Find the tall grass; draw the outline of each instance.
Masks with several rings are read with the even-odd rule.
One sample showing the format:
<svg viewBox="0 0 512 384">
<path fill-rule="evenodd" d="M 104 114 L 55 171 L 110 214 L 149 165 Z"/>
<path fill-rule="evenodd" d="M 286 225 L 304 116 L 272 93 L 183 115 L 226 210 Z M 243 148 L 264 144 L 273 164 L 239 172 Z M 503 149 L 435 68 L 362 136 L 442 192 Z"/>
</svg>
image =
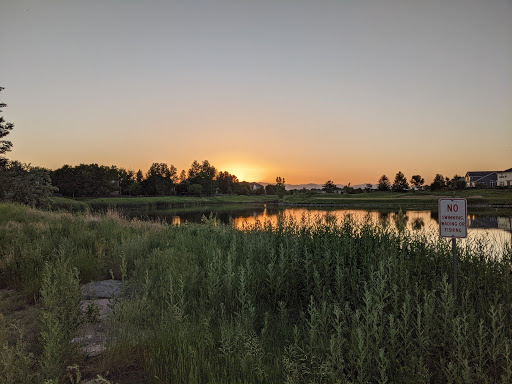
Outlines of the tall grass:
<svg viewBox="0 0 512 384">
<path fill-rule="evenodd" d="M 116 302 L 111 320 L 111 342 L 104 364 L 108 366 L 140 366 L 149 382 L 343 383 L 348 382 L 510 382 L 512 375 L 512 251 L 508 246 L 498 255 L 477 244 L 460 247 L 457 297 L 453 293 L 451 277 L 451 249 L 447 241 L 425 232 L 398 231 L 367 221 L 359 225 L 348 218 L 340 222 L 332 217 L 294 219 L 282 216 L 277 224 L 259 223 L 242 231 L 218 224 L 214 218 L 205 220 L 203 225 L 188 224 L 177 227 L 159 223 L 129 222 L 112 213 L 101 217 L 47 213 L 9 205 L 0 207 L 0 271 L 3 285 L 27 289 L 29 293 L 40 292 L 32 286 L 46 286 L 39 272 L 44 265 L 64 254 L 71 272 L 76 267 L 81 282 L 110 276 L 123 277 L 128 296 Z M 13 213 L 6 220 L 5 211 Z"/>
</svg>

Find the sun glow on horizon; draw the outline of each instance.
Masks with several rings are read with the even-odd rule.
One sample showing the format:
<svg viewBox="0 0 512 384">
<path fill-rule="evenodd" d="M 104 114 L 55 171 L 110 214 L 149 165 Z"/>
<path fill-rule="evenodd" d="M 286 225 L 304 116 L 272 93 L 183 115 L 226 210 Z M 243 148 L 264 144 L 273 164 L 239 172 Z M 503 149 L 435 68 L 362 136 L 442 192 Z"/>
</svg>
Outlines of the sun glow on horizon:
<svg viewBox="0 0 512 384">
<path fill-rule="evenodd" d="M 244 163 L 230 163 L 219 168 L 224 170 L 237 177 L 239 181 L 255 182 L 262 181 L 262 178 L 266 175 L 263 169 L 259 167 L 252 165 Z"/>
</svg>

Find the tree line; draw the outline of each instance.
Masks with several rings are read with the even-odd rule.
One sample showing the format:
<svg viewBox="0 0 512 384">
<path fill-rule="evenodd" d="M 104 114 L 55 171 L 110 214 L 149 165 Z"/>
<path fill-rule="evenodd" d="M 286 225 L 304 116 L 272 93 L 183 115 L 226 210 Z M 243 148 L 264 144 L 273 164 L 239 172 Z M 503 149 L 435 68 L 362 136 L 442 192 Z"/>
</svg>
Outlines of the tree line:
<svg viewBox="0 0 512 384">
<path fill-rule="evenodd" d="M 431 184 L 425 185 L 425 179 L 419 175 L 413 175 L 409 181 L 401 171 L 398 171 L 392 184 L 391 181 L 385 174 L 380 177 L 377 186 L 377 190 L 382 191 L 405 192 L 410 190 L 414 191 L 419 190 L 428 190 L 433 191 L 445 189 L 464 189 L 466 186 L 465 178 L 459 175 L 455 174 L 451 179 L 440 174 L 436 174 L 435 178 Z M 338 191 L 351 194 L 356 193 L 370 192 L 374 189 L 372 184 L 367 184 L 364 189 L 355 189 L 350 186 L 350 183 L 342 188 L 337 187 L 332 180 L 328 180 L 322 187 L 322 190 L 328 193 L 334 193 Z"/>
<path fill-rule="evenodd" d="M 450 179 L 449 177 L 445 177 L 441 174 L 436 174 L 431 184 L 425 185 L 425 179 L 419 175 L 413 175 L 410 180 L 410 186 L 404 174 L 400 170 L 395 176 L 393 183 L 392 184 L 386 175 L 382 175 L 378 182 L 378 190 L 383 191 L 387 191 L 404 192 L 410 189 L 415 190 L 421 190 L 426 189 L 432 191 L 444 189 L 464 189 L 466 186 L 465 178 L 457 174 L 456 174 Z"/>
<path fill-rule="evenodd" d="M 99 197 L 116 195 L 127 196 L 167 196 L 171 195 L 192 196 L 210 196 L 217 193 L 246 195 L 253 194 L 263 194 L 283 196 L 287 192 L 285 188 L 285 179 L 277 176 L 275 184 L 269 184 L 264 187 L 256 183 L 240 182 L 237 177 L 226 171 L 218 171 L 207 159 L 201 163 L 195 160 L 188 170 L 182 170 L 179 174 L 176 166 L 163 163 L 153 163 L 145 174 L 140 169 L 136 172 L 121 167 L 92 164 L 81 164 L 77 166 L 65 165 L 58 169 L 52 170 L 8 160 L 4 155 L 12 149 L 13 144 L 4 138 L 14 129 L 14 124 L 7 122 L 0 115 L 0 200 L 16 201 L 34 206 L 43 206 L 48 204 L 50 195 L 57 193 L 67 197 Z M 463 176 L 455 175 L 451 179 L 438 173 L 430 185 L 425 186 L 424 179 L 419 175 L 413 175 L 409 182 L 400 170 L 396 175 L 393 184 L 386 175 L 382 175 L 378 182 L 378 190 L 401 192 L 411 189 L 415 190 L 428 189 L 433 191 L 446 188 L 461 189 L 466 186 Z M 373 186 L 369 183 L 364 190 L 351 188 L 350 183 L 341 189 L 345 193 L 358 193 L 373 191 Z M 332 193 L 340 189 L 329 179 L 322 188 L 325 192 Z M 0 103 L 0 108 L 6 107 L 5 103 Z M 0 86 L 0 92 L 4 89 Z"/>
<path fill-rule="evenodd" d="M 179 172 L 173 164 L 161 163 L 153 163 L 145 174 L 139 168 L 138 172 L 115 166 L 106 166 L 95 164 L 81 164 L 75 167 L 66 165 L 49 173 L 52 183 L 64 197 L 94 197 L 115 195 L 130 196 L 168 196 L 172 195 L 191 196 L 210 196 L 217 193 L 246 195 L 253 194 L 278 194 L 284 187 L 284 179 L 277 177 L 275 185 L 270 184 L 265 188 L 255 183 L 241 182 L 236 176 L 226 171 L 220 171 L 207 160 L 200 162 L 194 160 L 189 169 Z"/>
<path fill-rule="evenodd" d="M 65 165 L 58 169 L 52 170 L 8 160 L 4 155 L 12 149 L 13 143 L 4 138 L 14 129 L 14 124 L 6 121 L 0 116 L 0 200 L 14 201 L 34 206 L 44 206 L 49 204 L 49 197 L 56 193 L 69 197 L 99 197 L 116 195 L 129 196 L 166 196 L 170 195 L 197 196 L 209 196 L 217 193 L 246 195 L 257 194 L 283 195 L 285 191 L 285 179 L 277 176 L 275 184 L 269 184 L 264 188 L 258 184 L 239 181 L 237 177 L 226 171 L 218 171 L 207 159 L 202 162 L 194 161 L 188 170 L 182 170 L 179 174 L 176 166 L 163 163 L 153 163 L 145 174 L 140 169 L 136 172 L 119 167 L 94 164 L 82 164 L 75 166 Z M 0 108 L 7 107 L 5 103 L 0 103 Z M 5 88 L 0 87 L 0 92 Z"/>
</svg>

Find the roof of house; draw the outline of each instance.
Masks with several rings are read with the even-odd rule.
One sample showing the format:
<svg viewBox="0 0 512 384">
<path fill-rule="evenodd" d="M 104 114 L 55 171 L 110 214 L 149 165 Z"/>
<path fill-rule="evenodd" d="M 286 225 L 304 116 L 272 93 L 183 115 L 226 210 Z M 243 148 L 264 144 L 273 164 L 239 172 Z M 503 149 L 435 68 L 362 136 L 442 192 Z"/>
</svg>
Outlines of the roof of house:
<svg viewBox="0 0 512 384">
<path fill-rule="evenodd" d="M 509 168 L 509 169 L 499 172 L 500 173 L 505 173 L 512 172 L 512 168 Z"/>
<path fill-rule="evenodd" d="M 472 182 L 483 182 L 489 180 L 496 180 L 497 178 L 497 171 L 477 171 L 475 172 L 468 172 L 466 173 L 466 177 L 470 176 Z"/>
<path fill-rule="evenodd" d="M 496 174 L 498 172 L 496 171 L 471 171 L 466 173 L 466 177 L 468 176 L 473 178 L 474 177 L 484 177 L 492 174 Z"/>
</svg>

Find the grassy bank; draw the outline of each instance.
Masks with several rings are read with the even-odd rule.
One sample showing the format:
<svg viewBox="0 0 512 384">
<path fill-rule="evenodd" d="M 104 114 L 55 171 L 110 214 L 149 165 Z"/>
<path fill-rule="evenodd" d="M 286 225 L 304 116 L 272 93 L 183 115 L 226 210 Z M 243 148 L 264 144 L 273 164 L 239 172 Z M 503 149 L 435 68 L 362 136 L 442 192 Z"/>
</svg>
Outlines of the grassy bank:
<svg viewBox="0 0 512 384">
<path fill-rule="evenodd" d="M 243 232 L 219 225 L 212 219 L 202 225 L 187 224 L 179 227 L 156 223 L 124 220 L 114 213 L 101 216 L 43 212 L 5 203 L 0 208 L 0 287 L 23 293 L 26 299 L 40 306 L 43 319 L 41 335 L 30 359 L 24 359 L 29 348 L 11 343 L 4 344 L 1 361 L 13 361 L 0 367 L 7 373 L 22 369 L 31 374 L 29 379 L 58 378 L 66 364 L 81 363 L 80 356 L 67 349 L 76 321 L 74 307 L 77 283 L 112 277 L 123 279 L 131 297 L 116 302 L 111 320 L 111 343 L 107 354 L 95 363 L 98 370 L 107 371 L 115 381 L 123 383 L 123 371 L 141 378 L 139 382 L 262 383 L 429 382 L 512 382 L 512 252 L 509 247 L 500 255 L 486 253 L 486 244 L 473 244 L 460 249 L 458 293 L 454 296 L 450 282 L 451 256 L 449 242 L 434 234 L 398 232 L 368 223 L 304 220 L 300 224 L 286 217 L 276 226 L 262 225 Z M 43 362 L 51 355 L 50 364 Z"/>
<path fill-rule="evenodd" d="M 305 195 L 299 194 L 287 196 L 283 200 L 285 204 L 312 205 L 330 205 L 347 207 L 376 208 L 400 207 L 405 208 L 423 208 L 436 209 L 439 198 L 448 198 L 453 197 L 462 198 L 466 198 L 470 207 L 481 207 L 499 205 L 512 205 L 512 189 L 468 189 L 466 190 L 429 192 L 424 191 L 400 193 L 375 191 L 370 193 L 352 194 L 321 194 Z"/>
<path fill-rule="evenodd" d="M 349 195 L 306 193 L 300 193 L 285 196 L 281 199 L 274 195 L 253 195 L 247 196 L 233 195 L 202 197 L 169 196 L 159 197 L 119 197 L 76 199 L 57 197 L 51 199 L 53 209 L 61 209 L 76 212 L 84 211 L 88 209 L 97 210 L 106 210 L 110 208 L 153 208 L 168 209 L 188 207 L 188 208 L 219 204 L 252 204 L 279 203 L 283 205 L 320 206 L 333 206 L 357 208 L 386 209 L 396 209 L 400 208 L 437 209 L 438 200 L 443 197 L 450 197 L 467 198 L 469 207 L 477 207 L 512 206 L 512 189 L 473 189 L 456 191 L 394 193 L 390 192 L 376 192 Z"/>
</svg>

